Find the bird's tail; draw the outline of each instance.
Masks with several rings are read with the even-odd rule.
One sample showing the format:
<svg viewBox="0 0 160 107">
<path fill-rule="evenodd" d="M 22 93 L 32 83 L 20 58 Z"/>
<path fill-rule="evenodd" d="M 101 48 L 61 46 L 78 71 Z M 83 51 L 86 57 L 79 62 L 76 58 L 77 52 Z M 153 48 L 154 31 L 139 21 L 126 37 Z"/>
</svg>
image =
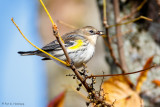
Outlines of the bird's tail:
<svg viewBox="0 0 160 107">
<path fill-rule="evenodd" d="M 29 51 L 23 52 L 25 51 L 20 51 L 17 53 L 23 56 L 30 55 L 35 55 L 35 51 Z"/>
</svg>

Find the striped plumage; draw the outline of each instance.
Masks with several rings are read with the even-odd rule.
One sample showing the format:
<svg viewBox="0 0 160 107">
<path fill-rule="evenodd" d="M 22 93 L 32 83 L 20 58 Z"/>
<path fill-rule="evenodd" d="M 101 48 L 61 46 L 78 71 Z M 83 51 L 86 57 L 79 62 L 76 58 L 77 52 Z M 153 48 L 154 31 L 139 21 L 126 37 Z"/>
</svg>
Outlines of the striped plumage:
<svg viewBox="0 0 160 107">
<path fill-rule="evenodd" d="M 80 67 L 84 64 L 82 63 L 87 63 L 92 57 L 94 53 L 95 49 L 96 41 L 98 36 L 101 35 L 101 32 L 97 30 L 93 27 L 89 26 L 87 26 L 69 33 L 67 33 L 64 35 L 62 37 L 63 40 L 66 48 L 69 55 L 69 56 L 73 62 L 76 67 Z M 56 57 L 64 61 L 66 61 L 66 58 L 63 51 L 60 46 L 56 39 L 53 41 L 42 48 L 42 49 Z M 19 54 L 24 55 L 37 55 L 45 58 L 41 59 L 44 60 L 50 60 L 50 59 L 54 60 L 47 55 L 38 50 L 34 51 L 32 51 L 22 52 L 23 51 L 18 52 Z"/>
</svg>

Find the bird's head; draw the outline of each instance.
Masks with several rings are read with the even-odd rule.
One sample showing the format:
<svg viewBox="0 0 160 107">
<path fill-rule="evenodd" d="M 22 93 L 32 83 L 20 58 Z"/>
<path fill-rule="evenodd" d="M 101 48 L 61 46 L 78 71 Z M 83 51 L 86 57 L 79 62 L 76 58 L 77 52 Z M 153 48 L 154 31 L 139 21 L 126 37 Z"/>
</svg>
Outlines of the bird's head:
<svg viewBox="0 0 160 107">
<path fill-rule="evenodd" d="M 95 28 L 91 26 L 86 26 L 82 28 L 77 31 L 83 35 L 83 36 L 89 40 L 95 45 L 96 43 L 97 37 L 103 35 L 103 32 L 98 30 Z"/>
</svg>

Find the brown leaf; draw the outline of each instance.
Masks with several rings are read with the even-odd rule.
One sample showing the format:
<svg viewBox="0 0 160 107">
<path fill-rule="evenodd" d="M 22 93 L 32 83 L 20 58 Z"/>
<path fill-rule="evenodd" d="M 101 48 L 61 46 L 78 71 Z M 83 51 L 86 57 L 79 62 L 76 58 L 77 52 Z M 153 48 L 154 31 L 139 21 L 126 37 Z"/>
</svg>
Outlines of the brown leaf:
<svg viewBox="0 0 160 107">
<path fill-rule="evenodd" d="M 108 80 L 103 83 L 102 88 L 104 92 L 106 102 L 110 104 L 113 104 L 114 107 L 141 107 L 142 103 L 142 100 L 136 92 L 130 88 L 129 84 L 127 83 L 125 78 L 123 77 L 125 76 L 114 76 L 116 77 L 112 77 Z"/>
<path fill-rule="evenodd" d="M 61 93 L 52 100 L 49 102 L 48 107 L 63 107 L 64 103 L 64 102 L 66 91 L 64 91 Z"/>
<path fill-rule="evenodd" d="M 136 91 L 137 92 L 139 93 L 141 89 L 143 82 L 147 79 L 147 75 L 149 70 L 148 70 L 141 72 L 141 73 L 137 80 Z M 146 62 L 143 68 L 144 69 L 146 69 L 150 67 L 152 63 L 152 61 L 154 57 L 155 56 L 151 56 Z"/>
<path fill-rule="evenodd" d="M 155 85 L 160 87 L 160 80 L 154 80 L 151 82 L 155 84 Z"/>
</svg>

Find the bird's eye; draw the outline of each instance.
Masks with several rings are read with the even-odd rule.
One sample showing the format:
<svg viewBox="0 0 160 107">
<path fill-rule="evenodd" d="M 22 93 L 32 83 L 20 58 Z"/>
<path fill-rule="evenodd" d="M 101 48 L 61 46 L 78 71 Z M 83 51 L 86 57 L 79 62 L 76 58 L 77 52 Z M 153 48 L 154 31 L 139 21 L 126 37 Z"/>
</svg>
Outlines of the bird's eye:
<svg viewBox="0 0 160 107">
<path fill-rule="evenodd" d="M 91 30 L 88 32 L 92 33 L 95 31 Z"/>
</svg>

